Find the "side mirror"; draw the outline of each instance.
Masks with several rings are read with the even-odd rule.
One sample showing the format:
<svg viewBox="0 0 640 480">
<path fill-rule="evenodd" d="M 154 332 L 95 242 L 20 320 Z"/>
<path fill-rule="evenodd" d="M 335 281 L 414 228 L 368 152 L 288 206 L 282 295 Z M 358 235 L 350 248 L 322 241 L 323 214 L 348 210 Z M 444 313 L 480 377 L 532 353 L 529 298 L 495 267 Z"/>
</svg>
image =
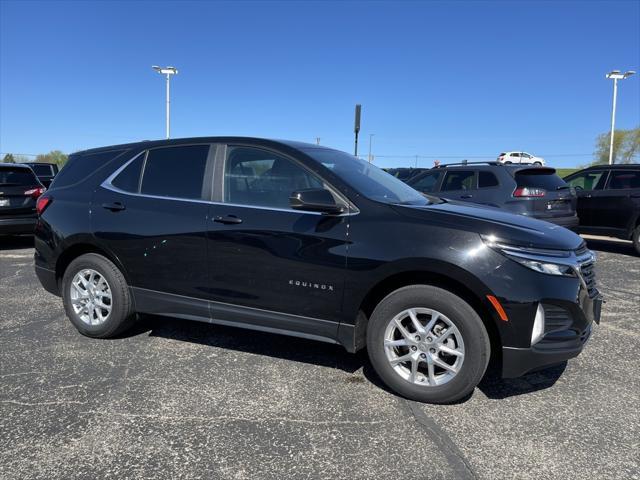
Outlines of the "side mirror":
<svg viewBox="0 0 640 480">
<path fill-rule="evenodd" d="M 305 189 L 296 191 L 291 194 L 289 200 L 291 208 L 297 210 L 319 212 L 327 214 L 339 214 L 344 212 L 344 207 L 336 203 L 332 194 L 327 190 L 319 188 Z"/>
</svg>

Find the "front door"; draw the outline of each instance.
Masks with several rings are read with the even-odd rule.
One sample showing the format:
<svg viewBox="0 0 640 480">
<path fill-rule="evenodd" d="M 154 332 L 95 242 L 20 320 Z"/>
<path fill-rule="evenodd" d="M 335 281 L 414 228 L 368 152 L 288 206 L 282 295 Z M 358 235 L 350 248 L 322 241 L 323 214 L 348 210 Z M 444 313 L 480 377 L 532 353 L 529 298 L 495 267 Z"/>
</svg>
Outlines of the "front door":
<svg viewBox="0 0 640 480">
<path fill-rule="evenodd" d="M 577 196 L 577 205 L 576 209 L 581 227 L 595 227 L 599 226 L 597 218 L 598 216 L 597 211 L 599 208 L 600 196 L 606 182 L 608 172 L 605 170 L 589 170 L 573 175 L 567 178 L 567 182 L 570 186 L 575 188 Z"/>
<path fill-rule="evenodd" d="M 294 191 L 307 188 L 322 188 L 328 186 L 295 160 L 273 151 L 254 147 L 228 145 L 226 153 L 218 160 L 223 162 L 223 168 L 216 167 L 214 202 L 210 208 L 208 228 L 209 270 L 210 277 L 209 298 L 213 301 L 211 315 L 216 319 L 231 318 L 238 322 L 257 323 L 261 326 L 292 330 L 334 338 L 341 310 L 347 251 L 347 232 L 349 215 L 329 216 L 317 213 L 297 211 L 290 208 L 288 199 Z M 278 313 L 278 322 L 274 324 L 274 312 Z"/>
</svg>

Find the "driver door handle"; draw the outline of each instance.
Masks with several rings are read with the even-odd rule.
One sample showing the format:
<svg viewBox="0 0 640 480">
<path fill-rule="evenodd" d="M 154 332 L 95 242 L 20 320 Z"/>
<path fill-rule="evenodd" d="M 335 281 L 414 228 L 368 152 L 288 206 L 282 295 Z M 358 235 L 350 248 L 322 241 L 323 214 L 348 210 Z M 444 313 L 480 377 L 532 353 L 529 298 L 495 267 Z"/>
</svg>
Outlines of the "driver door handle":
<svg viewBox="0 0 640 480">
<path fill-rule="evenodd" d="M 112 203 L 103 203 L 102 206 L 104 208 L 111 211 L 118 211 L 125 210 L 125 207 L 126 208 L 124 204 L 120 202 L 114 202 Z"/>
<path fill-rule="evenodd" d="M 214 222 L 225 224 L 238 224 L 242 223 L 242 219 L 234 215 L 228 215 L 226 216 L 217 216 L 214 218 Z"/>
</svg>

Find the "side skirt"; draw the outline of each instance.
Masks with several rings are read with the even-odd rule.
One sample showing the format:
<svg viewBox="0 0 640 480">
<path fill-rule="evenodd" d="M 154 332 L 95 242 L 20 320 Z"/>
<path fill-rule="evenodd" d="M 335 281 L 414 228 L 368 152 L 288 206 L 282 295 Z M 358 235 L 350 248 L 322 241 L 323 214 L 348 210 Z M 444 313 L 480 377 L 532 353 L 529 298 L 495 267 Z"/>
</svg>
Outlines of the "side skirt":
<svg viewBox="0 0 640 480">
<path fill-rule="evenodd" d="M 143 313 L 243 328 L 298 337 L 335 344 L 343 344 L 344 339 L 338 340 L 338 322 L 301 316 L 218 302 L 162 292 L 135 287 L 131 287 L 137 311 Z"/>
</svg>

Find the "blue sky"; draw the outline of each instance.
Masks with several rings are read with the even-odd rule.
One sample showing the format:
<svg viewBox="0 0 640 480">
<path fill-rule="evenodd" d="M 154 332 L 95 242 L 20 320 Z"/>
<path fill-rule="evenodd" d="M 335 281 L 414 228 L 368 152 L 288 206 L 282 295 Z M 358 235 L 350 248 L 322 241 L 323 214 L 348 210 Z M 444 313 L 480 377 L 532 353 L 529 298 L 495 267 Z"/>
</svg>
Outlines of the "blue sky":
<svg viewBox="0 0 640 480">
<path fill-rule="evenodd" d="M 603 75 L 613 69 L 640 70 L 640 1 L 501 2 L 485 1 L 461 2 L 116 2 L 37 2 L 0 0 L 0 152 L 39 153 L 57 149 L 66 151 L 164 136 L 164 80 L 150 68 L 154 64 L 178 66 L 180 72 L 172 81 L 172 137 L 231 134 L 293 139 L 312 142 L 319 136 L 322 144 L 352 152 L 354 103 L 364 105 L 360 153 L 367 154 L 369 134 L 374 133 L 373 152 L 380 167 L 414 164 L 413 155 L 421 155 L 418 165 L 431 165 L 436 156 L 445 162 L 475 157 L 494 158 L 502 150 L 525 150 L 545 157 L 553 166 L 573 166 L 590 162 L 596 135 L 609 129 L 612 85 Z M 632 128 L 640 125 L 640 74 L 619 84 L 617 128 Z"/>
</svg>

